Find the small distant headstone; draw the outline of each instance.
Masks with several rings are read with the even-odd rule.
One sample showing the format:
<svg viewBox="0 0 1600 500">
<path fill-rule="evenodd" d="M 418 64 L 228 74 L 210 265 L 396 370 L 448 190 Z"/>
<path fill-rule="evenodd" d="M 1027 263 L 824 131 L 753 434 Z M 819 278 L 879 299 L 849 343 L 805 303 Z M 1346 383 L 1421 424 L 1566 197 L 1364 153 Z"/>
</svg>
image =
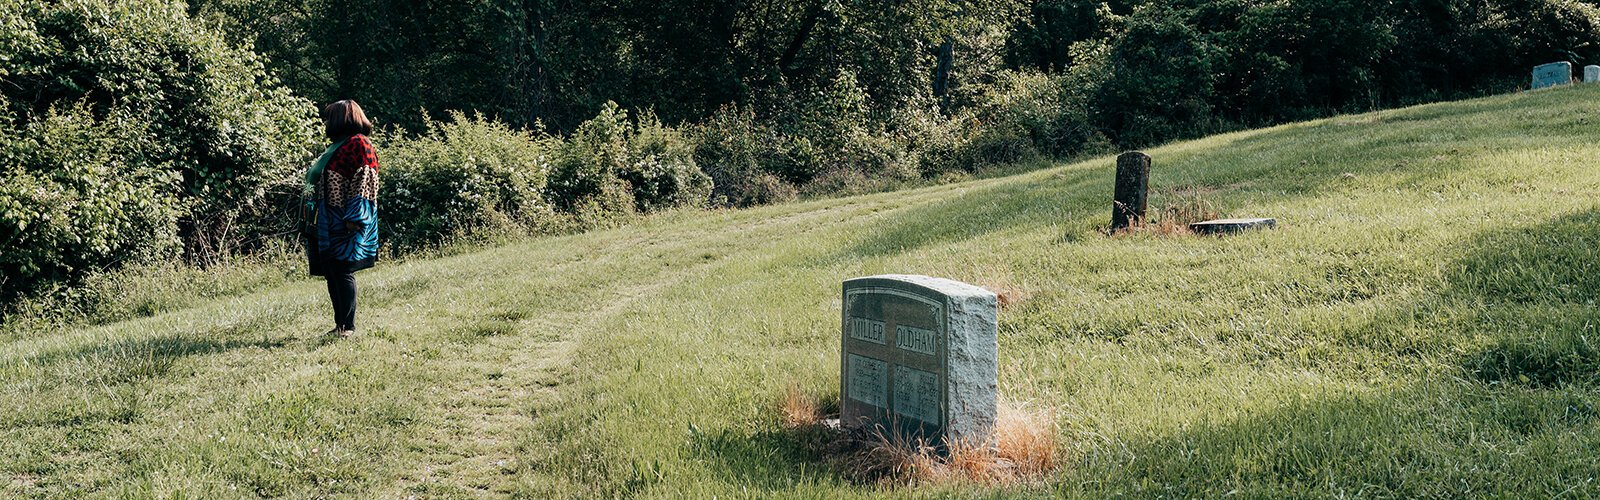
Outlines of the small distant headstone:
<svg viewBox="0 0 1600 500">
<path fill-rule="evenodd" d="M 1141 152 L 1133 151 L 1118 156 L 1111 226 L 1111 232 L 1116 232 L 1143 221 L 1147 207 L 1148 179 L 1151 166 L 1151 157 Z"/>
<path fill-rule="evenodd" d="M 1533 68 L 1531 89 L 1539 89 L 1572 83 L 1572 63 L 1563 61 L 1541 65 Z"/>
<path fill-rule="evenodd" d="M 881 275 L 848 280 L 843 283 L 841 377 L 841 421 L 847 427 L 878 425 L 887 432 L 939 446 L 955 442 L 979 443 L 989 441 L 996 421 L 997 401 L 997 295 L 977 286 L 946 279 L 912 275 Z"/>
<path fill-rule="evenodd" d="M 1257 229 L 1270 229 L 1276 227 L 1276 220 L 1272 218 L 1243 218 L 1239 219 L 1224 219 L 1207 221 L 1190 224 L 1190 230 L 1198 234 L 1207 235 L 1217 235 L 1234 233 Z"/>
<path fill-rule="evenodd" d="M 1595 83 L 1600 82 L 1600 65 L 1590 65 L 1584 67 L 1584 83 Z"/>
</svg>

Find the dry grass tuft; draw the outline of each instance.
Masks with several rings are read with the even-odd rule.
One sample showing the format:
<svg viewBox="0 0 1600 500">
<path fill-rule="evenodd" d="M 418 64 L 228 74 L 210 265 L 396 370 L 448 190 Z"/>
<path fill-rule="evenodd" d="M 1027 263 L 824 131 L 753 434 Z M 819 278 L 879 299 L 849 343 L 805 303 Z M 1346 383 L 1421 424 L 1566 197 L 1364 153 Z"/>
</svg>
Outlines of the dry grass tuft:
<svg viewBox="0 0 1600 500">
<path fill-rule="evenodd" d="M 1109 235 L 1117 237 L 1139 234 L 1147 234 L 1159 237 L 1176 237 L 1189 236 L 1195 234 L 1189 229 L 1189 224 L 1220 218 L 1220 213 L 1211 202 L 1206 199 L 1204 195 L 1216 189 L 1188 188 L 1181 188 L 1167 192 L 1161 205 L 1152 209 L 1143 222 Z"/>
<path fill-rule="evenodd" d="M 948 454 L 943 457 L 928 457 L 933 466 L 927 473 L 915 479 L 924 484 L 937 484 L 960 480 L 986 484 L 1011 484 L 1017 482 L 1018 477 L 1010 462 L 1001 457 L 997 446 L 987 446 L 981 443 L 956 442 L 949 446 Z"/>
<path fill-rule="evenodd" d="M 1002 486 L 1042 479 L 1059 466 L 1053 412 L 1001 402 L 994 439 L 983 443 L 951 442 L 944 451 L 924 441 L 912 440 L 878 429 L 836 433 L 831 442 L 824 445 L 822 452 L 847 477 L 857 482 L 914 486 L 956 483 L 966 483 Z"/>
<path fill-rule="evenodd" d="M 980 282 L 979 285 L 997 295 L 998 306 L 1003 310 L 1015 306 L 1027 300 L 1031 296 L 1026 290 L 1013 286 L 991 282 Z"/>
<path fill-rule="evenodd" d="M 796 384 L 790 384 L 786 390 L 780 408 L 782 416 L 782 423 L 786 428 L 793 429 L 819 425 L 823 417 L 822 406 L 816 397 L 804 391 Z"/>
<path fill-rule="evenodd" d="M 1131 229 L 1127 234 L 1138 233 L 1149 234 L 1160 237 L 1179 237 L 1192 235 L 1193 233 L 1188 226 L 1188 223 L 1166 218 L 1159 218 L 1154 221 Z"/>
<path fill-rule="evenodd" d="M 1211 202 L 1206 199 L 1201 191 L 1180 191 L 1172 192 L 1167 196 L 1163 205 L 1156 210 L 1156 215 L 1150 225 L 1150 231 L 1161 236 L 1177 236 L 1193 234 L 1188 224 L 1219 218 L 1219 212 Z"/>
<path fill-rule="evenodd" d="M 1055 426 L 1056 416 L 1049 408 L 1030 408 L 1003 401 L 998 408 L 998 420 L 995 432 L 996 455 L 1010 462 L 1018 475 L 1022 477 L 1039 476 L 1056 468 L 1058 447 L 1055 438 L 1057 434 Z"/>
<path fill-rule="evenodd" d="M 911 484 L 916 480 L 936 473 L 936 449 L 921 440 L 913 441 L 875 429 L 860 437 L 844 435 L 853 442 L 844 453 L 834 458 L 835 463 L 847 477 L 858 482 Z"/>
<path fill-rule="evenodd" d="M 1025 291 L 1012 289 L 997 291 L 998 306 L 1002 309 L 1007 309 L 1024 301 L 1029 297 Z"/>
</svg>

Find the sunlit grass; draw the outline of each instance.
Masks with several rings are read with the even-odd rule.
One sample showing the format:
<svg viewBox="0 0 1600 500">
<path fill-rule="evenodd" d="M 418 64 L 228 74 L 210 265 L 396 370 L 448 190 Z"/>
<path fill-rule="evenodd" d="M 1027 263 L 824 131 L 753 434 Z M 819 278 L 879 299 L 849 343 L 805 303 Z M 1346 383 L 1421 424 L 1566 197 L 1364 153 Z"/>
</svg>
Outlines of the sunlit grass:
<svg viewBox="0 0 1600 500">
<path fill-rule="evenodd" d="M 955 483 L 916 490 L 852 482 L 785 431 L 794 392 L 837 399 L 839 285 L 846 278 L 889 272 L 937 275 L 990 286 L 1012 295 L 1000 319 L 1001 393 L 1055 415 L 1058 471 L 1040 482 L 1018 482 L 1001 492 L 1084 496 L 1129 495 L 1600 496 L 1600 314 L 1594 302 L 1600 279 L 1600 85 L 1416 107 L 1230 134 L 1153 149 L 1152 210 L 1277 217 L 1279 229 L 1211 239 L 1162 230 L 1107 239 L 1113 159 L 1102 158 L 1016 176 L 743 211 L 672 213 L 614 230 L 521 242 L 477 252 L 386 266 L 361 274 L 361 336 L 349 341 L 320 338 L 328 316 L 321 282 L 294 280 L 248 293 L 190 302 L 161 296 L 181 310 L 90 328 L 39 331 L 6 341 L 0 358 L 0 495 L 119 494 L 429 496 L 851 496 L 925 493 L 958 495 L 989 486 Z"/>
</svg>

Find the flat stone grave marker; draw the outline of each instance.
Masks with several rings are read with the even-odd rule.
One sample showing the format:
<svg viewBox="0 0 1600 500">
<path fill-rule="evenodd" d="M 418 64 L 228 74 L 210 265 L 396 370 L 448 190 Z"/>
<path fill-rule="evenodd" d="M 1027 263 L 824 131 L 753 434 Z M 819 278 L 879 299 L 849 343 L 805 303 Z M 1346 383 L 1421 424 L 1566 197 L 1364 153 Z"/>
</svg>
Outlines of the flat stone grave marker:
<svg viewBox="0 0 1600 500">
<path fill-rule="evenodd" d="M 937 446 L 956 442 L 987 443 L 996 422 L 997 390 L 997 295 L 977 286 L 946 279 L 912 275 L 881 275 L 848 280 L 843 283 L 841 366 L 841 423 L 847 427 L 877 426 L 900 437 Z"/>
<path fill-rule="evenodd" d="M 1189 224 L 1191 231 L 1204 235 L 1216 235 L 1234 233 L 1257 229 L 1268 229 L 1275 228 L 1277 221 L 1273 218 L 1242 218 L 1238 219 L 1221 219 Z"/>
<path fill-rule="evenodd" d="M 1584 83 L 1595 83 L 1600 82 L 1600 65 L 1590 65 L 1584 67 Z"/>
<path fill-rule="evenodd" d="M 1572 83 L 1572 64 L 1568 62 L 1557 62 L 1537 66 L 1533 69 L 1531 89 L 1539 89 Z"/>
</svg>

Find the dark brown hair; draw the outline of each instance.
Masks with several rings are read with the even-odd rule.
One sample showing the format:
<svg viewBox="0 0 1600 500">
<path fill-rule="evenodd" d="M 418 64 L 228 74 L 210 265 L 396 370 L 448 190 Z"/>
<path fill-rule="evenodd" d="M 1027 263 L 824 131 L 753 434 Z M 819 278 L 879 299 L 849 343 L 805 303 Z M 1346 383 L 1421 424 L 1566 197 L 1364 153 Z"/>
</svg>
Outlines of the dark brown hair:
<svg viewBox="0 0 1600 500">
<path fill-rule="evenodd" d="M 367 135 L 372 132 L 372 125 L 359 105 L 351 99 L 337 101 L 330 104 L 324 108 L 321 115 L 325 125 L 325 133 L 328 138 L 334 140 L 341 140 L 358 134 Z"/>
</svg>

